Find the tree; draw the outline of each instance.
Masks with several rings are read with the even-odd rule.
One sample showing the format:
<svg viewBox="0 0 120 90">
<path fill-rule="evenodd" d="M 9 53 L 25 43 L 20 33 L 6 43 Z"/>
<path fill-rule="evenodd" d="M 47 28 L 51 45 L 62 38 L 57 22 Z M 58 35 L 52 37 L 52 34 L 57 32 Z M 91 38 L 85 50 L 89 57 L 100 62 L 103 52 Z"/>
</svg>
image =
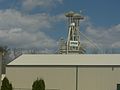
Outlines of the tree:
<svg viewBox="0 0 120 90">
<path fill-rule="evenodd" d="M 45 90 L 45 83 L 43 79 L 37 79 L 37 80 L 33 82 L 32 89 L 33 90 Z"/>
<path fill-rule="evenodd" d="M 9 50 L 10 49 L 6 46 L 0 46 L 0 52 L 3 53 L 4 56 Z"/>
<path fill-rule="evenodd" d="M 5 77 L 2 82 L 1 90 L 13 90 L 12 85 L 10 82 L 9 84 L 9 80 Z"/>
<path fill-rule="evenodd" d="M 0 51 L 2 54 L 2 73 L 5 74 L 5 67 L 7 63 L 9 60 L 9 55 L 10 49 L 6 46 L 0 46 Z"/>
</svg>

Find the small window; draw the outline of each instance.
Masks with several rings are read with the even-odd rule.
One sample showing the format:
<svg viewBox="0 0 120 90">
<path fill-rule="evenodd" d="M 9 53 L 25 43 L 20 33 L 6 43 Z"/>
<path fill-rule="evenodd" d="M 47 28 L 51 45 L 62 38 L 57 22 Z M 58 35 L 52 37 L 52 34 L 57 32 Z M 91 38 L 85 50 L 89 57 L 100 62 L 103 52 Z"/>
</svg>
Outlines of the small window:
<svg viewBox="0 0 120 90">
<path fill-rule="evenodd" d="M 120 84 L 117 84 L 117 90 L 120 90 Z"/>
</svg>

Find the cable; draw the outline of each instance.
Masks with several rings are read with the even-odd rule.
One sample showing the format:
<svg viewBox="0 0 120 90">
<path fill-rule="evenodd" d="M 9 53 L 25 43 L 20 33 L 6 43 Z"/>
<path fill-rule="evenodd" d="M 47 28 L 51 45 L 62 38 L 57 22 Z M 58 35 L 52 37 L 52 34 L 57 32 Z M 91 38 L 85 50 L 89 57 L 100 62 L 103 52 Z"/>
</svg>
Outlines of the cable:
<svg viewBox="0 0 120 90">
<path fill-rule="evenodd" d="M 81 32 L 79 31 L 80 34 L 89 41 L 91 45 L 92 45 L 96 48 L 100 50 L 101 54 L 102 53 L 102 49 L 99 47 L 91 40 L 85 35 Z"/>
</svg>

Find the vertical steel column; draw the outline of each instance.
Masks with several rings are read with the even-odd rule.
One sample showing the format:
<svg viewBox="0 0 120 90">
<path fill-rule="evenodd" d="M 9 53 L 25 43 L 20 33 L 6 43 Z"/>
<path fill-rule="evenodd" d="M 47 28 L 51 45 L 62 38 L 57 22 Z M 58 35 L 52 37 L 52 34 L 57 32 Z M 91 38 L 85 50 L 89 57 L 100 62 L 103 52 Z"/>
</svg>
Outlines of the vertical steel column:
<svg viewBox="0 0 120 90">
<path fill-rule="evenodd" d="M 78 66 L 76 66 L 76 90 L 78 90 Z"/>
</svg>

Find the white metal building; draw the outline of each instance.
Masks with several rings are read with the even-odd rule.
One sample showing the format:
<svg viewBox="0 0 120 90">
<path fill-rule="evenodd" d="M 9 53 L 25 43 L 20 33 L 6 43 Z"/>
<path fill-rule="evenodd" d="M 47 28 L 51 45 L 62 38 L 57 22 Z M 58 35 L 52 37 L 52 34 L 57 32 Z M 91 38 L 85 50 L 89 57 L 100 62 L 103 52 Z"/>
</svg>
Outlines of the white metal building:
<svg viewBox="0 0 120 90">
<path fill-rule="evenodd" d="M 111 54 L 85 55 L 64 55 L 58 54 L 47 55 L 42 54 L 34 55 L 25 54 L 27 55 L 23 55 L 13 61 L 7 65 L 6 70 L 6 75 L 15 88 L 26 88 L 31 89 L 32 87 L 33 81 L 34 81 L 38 78 L 43 78 L 45 82 L 46 86 L 46 89 L 57 90 L 117 90 L 117 86 L 119 89 L 120 85 L 120 55 L 118 54 Z"/>
</svg>

